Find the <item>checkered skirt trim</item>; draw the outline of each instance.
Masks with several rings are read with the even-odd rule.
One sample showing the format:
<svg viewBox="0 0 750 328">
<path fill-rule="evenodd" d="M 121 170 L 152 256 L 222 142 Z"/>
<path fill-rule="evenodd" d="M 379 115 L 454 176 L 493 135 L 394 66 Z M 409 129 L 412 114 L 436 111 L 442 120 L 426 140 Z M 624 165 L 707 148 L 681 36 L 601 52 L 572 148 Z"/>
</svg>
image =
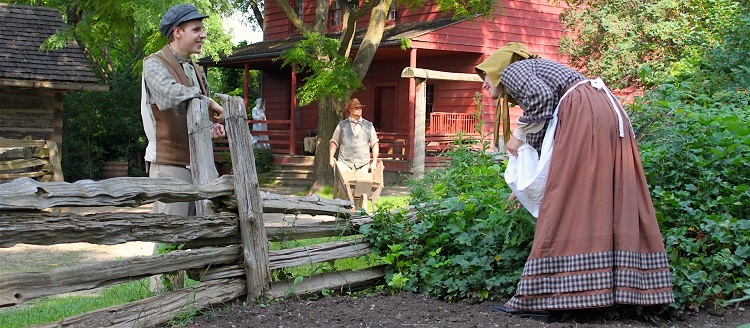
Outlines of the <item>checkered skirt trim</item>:
<svg viewBox="0 0 750 328">
<path fill-rule="evenodd" d="M 531 279 L 522 279 L 519 283 L 517 289 L 517 295 L 532 295 L 549 294 L 570 293 L 601 290 L 610 290 L 614 287 L 627 287 L 644 290 L 672 287 L 672 282 L 670 274 L 667 270 L 644 273 L 640 272 L 625 270 L 616 270 L 613 272 L 603 272 L 588 274 L 583 274 L 558 277 L 550 277 Z"/>
<path fill-rule="evenodd" d="M 522 278 L 518 285 L 516 295 L 506 304 L 510 307 L 525 310 L 574 309 L 611 306 L 616 303 L 621 304 L 646 305 L 666 304 L 674 302 L 673 292 L 656 291 L 672 288 L 672 281 L 665 252 L 643 254 L 629 251 L 610 251 L 603 252 L 533 259 L 527 261 Z M 536 275 L 565 273 L 569 275 L 552 277 L 535 277 Z M 571 293 L 593 292 L 598 294 L 589 295 L 570 296 Z M 605 271 L 591 273 L 596 270 Z"/>
<path fill-rule="evenodd" d="M 649 270 L 663 268 L 668 268 L 668 260 L 665 252 L 645 253 L 640 253 L 629 251 L 615 250 L 615 266 L 622 268 L 630 268 L 642 270 Z"/>
<path fill-rule="evenodd" d="M 506 303 L 507 306 L 517 309 L 530 310 L 580 309 L 585 308 L 604 307 L 611 306 L 615 304 L 650 305 L 667 304 L 674 302 L 674 298 L 672 292 L 647 293 L 638 293 L 616 290 L 617 291 L 593 295 L 561 297 L 524 298 L 516 296 Z"/>
<path fill-rule="evenodd" d="M 645 254 L 629 251 L 621 251 L 611 251 L 595 253 L 578 254 L 569 256 L 562 256 L 533 259 L 528 260 L 524 268 L 523 276 L 532 276 L 542 274 L 548 274 L 594 270 L 613 267 L 628 268 L 643 270 L 649 270 L 663 268 L 668 268 L 668 261 L 665 252 L 649 253 Z"/>
</svg>

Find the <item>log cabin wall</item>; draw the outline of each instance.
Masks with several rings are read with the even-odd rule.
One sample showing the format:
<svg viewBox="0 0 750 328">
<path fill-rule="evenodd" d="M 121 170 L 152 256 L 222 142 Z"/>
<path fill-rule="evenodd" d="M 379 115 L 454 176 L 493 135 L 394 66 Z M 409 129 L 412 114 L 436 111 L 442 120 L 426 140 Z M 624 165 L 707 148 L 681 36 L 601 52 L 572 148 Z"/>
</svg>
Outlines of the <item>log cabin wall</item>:
<svg viewBox="0 0 750 328">
<path fill-rule="evenodd" d="M 36 140 L 52 140 L 59 144 L 62 144 L 63 100 L 63 93 L 52 89 L 37 89 L 0 87 L 0 137 L 12 139 L 20 139 L 29 136 Z"/>
</svg>

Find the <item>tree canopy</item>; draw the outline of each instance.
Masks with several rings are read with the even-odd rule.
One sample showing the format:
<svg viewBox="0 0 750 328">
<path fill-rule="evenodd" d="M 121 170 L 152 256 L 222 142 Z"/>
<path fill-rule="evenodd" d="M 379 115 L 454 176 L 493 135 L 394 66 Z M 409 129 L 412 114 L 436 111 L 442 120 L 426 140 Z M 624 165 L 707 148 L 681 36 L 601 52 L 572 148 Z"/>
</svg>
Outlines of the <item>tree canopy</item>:
<svg viewBox="0 0 750 328">
<path fill-rule="evenodd" d="M 650 87 L 672 76 L 682 74 L 695 68 L 691 63 L 705 56 L 708 48 L 722 44 L 743 17 L 742 12 L 746 10 L 747 1 L 725 0 L 693 0 L 685 1 L 663 0 L 627 1 L 619 0 L 568 0 L 570 7 L 560 16 L 567 35 L 561 40 L 561 51 L 569 56 L 569 60 L 572 65 L 585 71 L 590 76 L 601 76 L 614 87 Z"/>
<path fill-rule="evenodd" d="M 51 7 L 58 8 L 67 24 L 43 46 L 43 50 L 55 50 L 75 41 L 84 52 L 94 71 L 103 82 L 109 82 L 114 72 L 121 69 L 133 69 L 133 76 L 139 75 L 140 61 L 147 55 L 161 48 L 168 41 L 157 31 L 161 17 L 168 8 L 183 1 L 117 0 L 9 0 L 10 3 Z M 191 2 L 203 13 L 210 16 L 205 20 L 206 30 L 209 35 L 204 44 L 204 55 L 216 57 L 220 54 L 231 52 L 232 46 L 230 36 L 224 32 L 222 25 L 222 15 L 226 15 L 231 11 L 230 0 L 199 0 Z"/>
</svg>

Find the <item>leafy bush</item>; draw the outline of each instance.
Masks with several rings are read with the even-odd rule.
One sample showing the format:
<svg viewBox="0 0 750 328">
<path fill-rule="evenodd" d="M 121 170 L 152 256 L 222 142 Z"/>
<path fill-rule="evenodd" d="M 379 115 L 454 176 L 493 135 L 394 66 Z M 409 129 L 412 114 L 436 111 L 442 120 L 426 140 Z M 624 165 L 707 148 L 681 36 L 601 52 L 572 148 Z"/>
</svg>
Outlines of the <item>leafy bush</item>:
<svg viewBox="0 0 750 328">
<path fill-rule="evenodd" d="M 567 0 L 570 7 L 561 13 L 560 18 L 566 34 L 561 40 L 561 51 L 568 55 L 569 61 L 573 66 L 586 71 L 589 76 L 600 76 L 612 86 L 618 88 L 643 85 L 650 86 L 662 83 L 666 78 L 692 71 L 692 61 L 705 57 L 707 47 L 720 45 L 733 31 L 743 18 L 743 12 L 747 12 L 747 2 L 732 0 L 707 0 L 675 1 L 667 0 L 633 1 L 606 0 L 590 1 Z M 648 65 L 653 71 L 644 76 L 638 74 L 643 65 Z"/>
<path fill-rule="evenodd" d="M 274 170 L 275 166 L 273 162 L 273 154 L 271 149 L 267 149 L 253 148 L 254 155 L 256 168 L 256 172 L 259 174 L 272 172 Z M 232 170 L 232 164 L 231 153 L 228 151 L 221 151 L 219 156 L 218 165 L 226 171 L 226 172 L 231 174 Z"/>
<path fill-rule="evenodd" d="M 101 179 L 101 163 L 105 161 L 129 161 L 131 175 L 145 175 L 143 164 L 143 155 L 147 143 L 142 126 L 140 112 L 140 78 L 134 80 L 127 69 L 119 72 L 115 72 L 110 84 L 110 91 L 106 92 L 83 91 L 68 93 L 64 97 L 65 117 L 65 126 L 63 140 L 63 168 L 65 179 L 70 182 L 82 179 Z"/>
<path fill-rule="evenodd" d="M 694 71 L 672 78 L 635 103 L 633 116 L 639 135 L 642 161 L 666 245 L 674 280 L 674 290 L 677 302 L 673 307 L 680 311 L 725 306 L 730 300 L 750 300 L 750 231 L 750 209 L 746 206 L 750 200 L 750 129 L 750 97 L 747 92 L 750 60 L 743 51 L 750 46 L 747 30 L 750 25 L 749 17 L 744 17 L 742 24 L 735 27 L 723 46 L 707 50 L 708 55 L 693 63 Z"/>
<path fill-rule="evenodd" d="M 647 139 L 641 146 L 641 154 L 657 215 L 662 228 L 673 274 L 677 308 L 697 310 L 706 306 L 724 306 L 726 301 L 750 293 L 750 228 L 750 210 L 746 207 L 750 196 L 750 165 L 747 161 L 750 156 L 750 112 L 745 108 L 738 108 L 717 102 L 707 107 L 698 104 L 681 106 L 672 117 L 673 123 L 660 129 L 657 138 Z"/>
<path fill-rule="evenodd" d="M 468 298 L 478 300 L 506 298 L 514 293 L 533 240 L 534 226 L 533 217 L 523 209 L 510 209 L 507 198 L 511 192 L 502 176 L 506 165 L 496 163 L 488 153 L 472 151 L 464 145 L 447 154 L 453 159 L 446 167 L 428 172 L 423 179 L 411 182 L 412 193 L 411 208 L 393 212 L 391 208 L 378 208 L 372 224 L 365 225 L 362 229 L 366 240 L 374 245 L 374 254 L 379 256 L 389 265 L 386 277 L 389 285 L 396 289 L 427 294 L 451 301 Z"/>
</svg>

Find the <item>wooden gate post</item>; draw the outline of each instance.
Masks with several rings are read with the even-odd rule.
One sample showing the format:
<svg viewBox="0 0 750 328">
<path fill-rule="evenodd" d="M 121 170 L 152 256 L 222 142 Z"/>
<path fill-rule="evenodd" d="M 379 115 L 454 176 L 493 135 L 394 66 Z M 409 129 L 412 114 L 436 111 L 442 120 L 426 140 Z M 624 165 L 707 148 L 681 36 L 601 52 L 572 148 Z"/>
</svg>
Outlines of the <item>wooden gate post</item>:
<svg viewBox="0 0 750 328">
<path fill-rule="evenodd" d="M 242 98 L 237 96 L 231 97 L 219 94 L 225 111 L 227 128 L 227 137 L 229 142 L 235 185 L 235 197 L 237 202 L 239 223 L 243 252 L 244 266 L 247 283 L 247 303 L 253 302 L 266 291 L 270 289 L 270 271 L 268 242 L 264 224 L 262 202 L 259 191 L 259 185 L 253 150 L 253 140 L 247 122 L 247 112 Z"/>
<path fill-rule="evenodd" d="M 402 69 L 401 78 L 414 78 L 416 82 L 415 99 L 415 126 L 413 146 L 414 154 L 412 168 L 413 177 L 418 179 L 423 176 L 425 169 L 425 132 L 426 110 L 426 82 L 428 79 L 439 80 L 456 81 L 477 82 L 481 83 L 484 81 L 476 74 L 445 72 L 409 67 Z"/>
<path fill-rule="evenodd" d="M 190 161 L 191 165 L 190 169 L 194 185 L 206 185 L 210 183 L 219 176 L 214 163 L 213 146 L 210 132 L 213 125 L 209 117 L 208 108 L 208 103 L 200 98 L 195 98 L 189 102 L 187 113 L 190 154 Z M 200 200 L 196 202 L 196 215 L 203 216 L 213 213 L 209 200 Z"/>
<path fill-rule="evenodd" d="M 425 136 L 426 106 L 426 78 L 415 78 L 416 82 L 414 126 L 415 126 L 413 147 L 414 153 L 412 169 L 413 179 L 420 179 L 424 176 L 425 168 Z"/>
</svg>

